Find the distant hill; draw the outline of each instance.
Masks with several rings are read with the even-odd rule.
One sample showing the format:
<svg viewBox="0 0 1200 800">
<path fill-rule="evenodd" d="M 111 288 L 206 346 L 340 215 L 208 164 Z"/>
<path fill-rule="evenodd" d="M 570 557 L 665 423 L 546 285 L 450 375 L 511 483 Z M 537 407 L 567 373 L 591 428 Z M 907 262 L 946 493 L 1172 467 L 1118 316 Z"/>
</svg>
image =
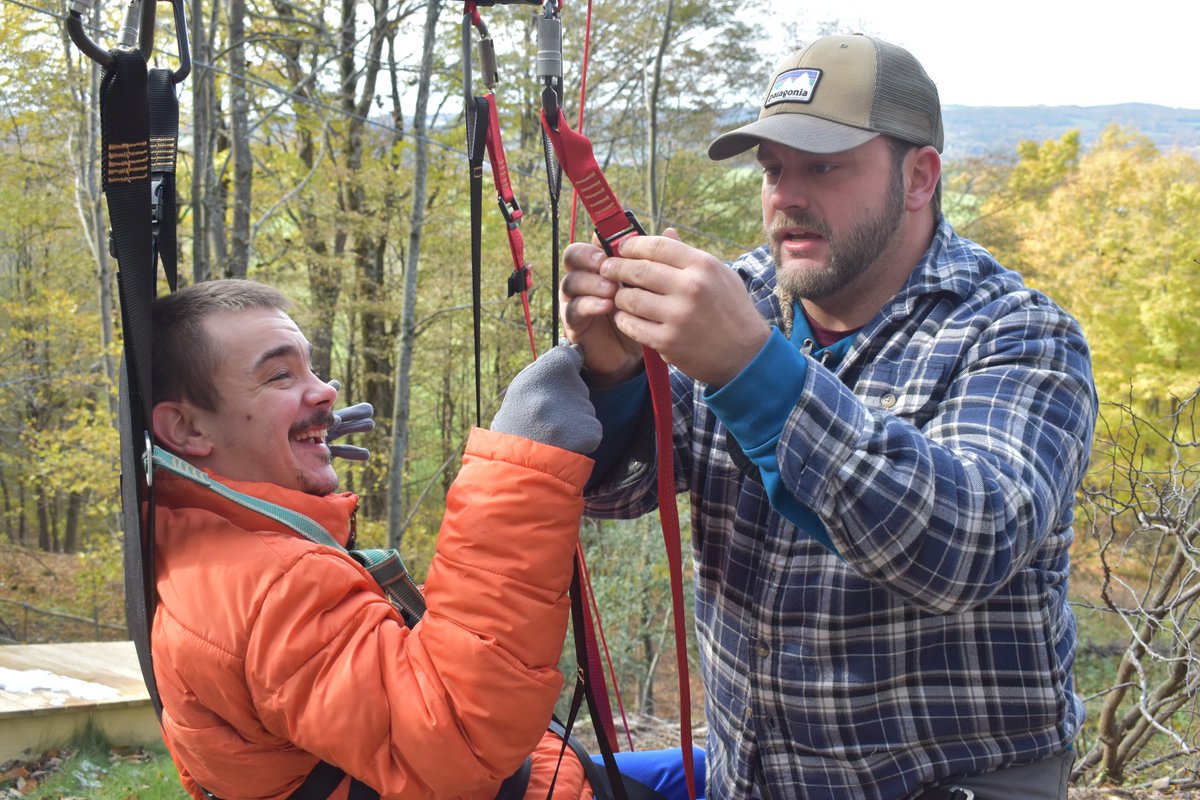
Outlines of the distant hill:
<svg viewBox="0 0 1200 800">
<path fill-rule="evenodd" d="M 944 157 L 947 161 L 999 152 L 1011 153 L 1020 140 L 1042 141 L 1060 137 L 1068 130 L 1079 129 L 1085 146 L 1095 141 L 1106 126 L 1115 123 L 1132 127 L 1151 138 L 1162 149 L 1179 148 L 1200 158 L 1200 110 L 1172 108 L 1148 104 L 1131 103 L 1102 106 L 983 107 L 948 105 L 942 109 L 946 134 Z"/>
</svg>

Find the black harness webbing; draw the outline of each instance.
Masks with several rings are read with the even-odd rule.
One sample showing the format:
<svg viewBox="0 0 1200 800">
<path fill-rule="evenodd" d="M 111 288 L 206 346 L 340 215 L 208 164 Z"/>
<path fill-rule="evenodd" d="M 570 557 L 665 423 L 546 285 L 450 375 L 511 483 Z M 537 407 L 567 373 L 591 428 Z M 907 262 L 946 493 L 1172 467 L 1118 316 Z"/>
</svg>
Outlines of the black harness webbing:
<svg viewBox="0 0 1200 800">
<path fill-rule="evenodd" d="M 110 248 L 118 261 L 118 289 L 123 331 L 123 354 L 120 375 L 119 427 L 121 444 L 121 488 L 124 536 L 123 554 L 127 624 L 139 658 L 140 667 L 156 714 L 161 717 L 161 703 L 152 667 L 149 639 L 154 604 L 153 545 L 153 491 L 145 476 L 144 458 L 149 437 L 151 341 L 150 304 L 154 296 L 156 274 L 150 208 L 149 114 L 146 63 L 141 51 L 114 52 L 111 64 L 105 69 L 101 85 L 102 170 L 103 186 L 112 226 Z"/>
<path fill-rule="evenodd" d="M 481 344 L 481 329 L 482 235 L 481 231 L 482 209 L 483 166 L 486 150 L 486 134 L 489 123 L 489 105 L 483 97 L 472 97 L 467 112 L 467 147 L 469 159 L 470 185 L 472 272 L 471 277 L 473 317 L 474 366 L 476 425 L 482 425 Z"/>
<path fill-rule="evenodd" d="M 587 598 L 584 591 L 578 555 L 569 590 L 574 643 L 578 667 L 576 687 L 576 698 L 581 690 L 585 697 L 595 730 L 597 742 L 604 764 L 611 799 L 614 795 L 617 800 L 625 800 L 624 784 L 614 756 L 614 745 L 603 726 L 599 725 L 603 713 L 597 693 L 598 689 L 603 690 L 603 672 L 596 663 L 596 659 L 589 656 L 589 642 L 594 642 L 594 636 L 589 629 L 591 625 L 590 616 L 587 612 Z M 597 786 L 593 781 L 593 787 L 597 794 L 597 800 L 601 800 Z M 570 731 L 569 727 L 564 738 L 568 738 Z M 592 762 L 588 758 L 585 768 Z M 577 698 L 572 704 L 578 704 Z"/>
<path fill-rule="evenodd" d="M 174 88 L 176 81 L 171 71 L 164 69 L 150 69 L 148 74 L 149 137 L 151 169 L 150 188 L 152 211 L 152 231 L 155 253 L 161 262 L 168 284 L 173 292 L 177 284 L 176 198 L 176 159 L 178 146 L 179 118 L 178 100 Z"/>
</svg>

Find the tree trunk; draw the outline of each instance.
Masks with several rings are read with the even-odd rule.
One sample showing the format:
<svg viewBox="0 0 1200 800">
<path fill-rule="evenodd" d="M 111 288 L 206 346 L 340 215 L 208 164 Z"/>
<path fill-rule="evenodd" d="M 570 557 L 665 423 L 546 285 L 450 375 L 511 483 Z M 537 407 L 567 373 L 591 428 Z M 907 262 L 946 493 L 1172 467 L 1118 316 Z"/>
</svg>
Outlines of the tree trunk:
<svg viewBox="0 0 1200 800">
<path fill-rule="evenodd" d="M 88 69 L 86 81 L 81 76 L 69 84 L 81 90 L 75 101 L 79 109 L 79 123 L 69 151 L 76 182 L 75 201 L 84 235 L 95 264 L 100 314 L 100 328 L 105 373 L 109 386 L 116 386 L 118 365 L 113 346 L 115 314 L 112 272 L 108 249 L 108 241 L 100 174 L 100 153 L 101 127 L 98 109 L 100 66 L 89 59 L 80 57 L 77 62 Z M 108 408 L 114 419 L 118 409 L 116 396 L 108 392 Z M 98 28 L 100 21 L 98 3 L 91 12 L 91 23 Z M 68 56 L 66 61 L 69 66 L 77 63 L 71 56 L 71 44 L 64 42 Z"/>
<path fill-rule="evenodd" d="M 253 168 L 250 145 L 249 116 L 249 99 L 246 87 L 245 20 L 246 9 L 245 0 L 229 0 L 228 10 L 230 93 L 230 123 L 233 170 L 233 200 L 231 234 L 231 248 L 227 271 L 231 277 L 246 278 L 251 249 L 250 230 Z"/>
<path fill-rule="evenodd" d="M 63 534 L 63 552 L 73 554 L 78 552 L 80 543 L 79 520 L 83 502 L 83 494 L 78 492 L 71 492 L 69 496 Z"/>
<path fill-rule="evenodd" d="M 20 510 L 15 509 L 12 502 L 9 490 L 8 484 L 2 471 L 0 471 L 0 498 L 3 502 L 2 510 L 6 535 L 9 542 L 15 544 L 19 543 L 19 539 L 17 531 L 13 524 L 13 520 L 14 514 Z"/>
<path fill-rule="evenodd" d="M 203 12 L 197 8 L 191 17 L 191 48 L 195 57 L 191 77 L 193 116 L 193 161 L 191 179 L 192 235 L 192 283 L 203 282 L 209 278 L 211 261 L 207 199 L 212 188 L 212 138 L 210 134 L 214 98 L 213 75 L 210 67 L 212 47 L 207 35 Z"/>
<path fill-rule="evenodd" d="M 415 148 L 415 171 L 413 184 L 410 228 L 404 286 L 404 298 L 392 414 L 392 445 L 388 486 L 388 547 L 400 548 L 404 532 L 402 528 L 405 512 L 403 480 L 409 440 L 410 382 L 415 334 L 416 296 L 422 227 L 424 219 L 428 169 L 427 116 L 434 51 L 441 0 L 428 0 L 417 99 L 413 117 Z"/>
<path fill-rule="evenodd" d="M 39 488 L 36 492 L 36 511 L 38 526 L 38 548 L 45 552 L 52 552 L 53 544 L 51 532 L 51 525 L 48 504 L 44 491 Z"/>
<path fill-rule="evenodd" d="M 652 75 L 646 93 L 646 105 L 648 146 L 647 159 L 646 184 L 647 205 L 649 216 L 647 227 L 652 231 L 659 231 L 660 209 L 658 163 L 658 106 L 662 77 L 662 65 L 664 56 L 671 39 L 674 4 L 674 0 L 667 0 L 667 6 L 664 18 L 662 34 L 654 58 Z"/>
</svg>

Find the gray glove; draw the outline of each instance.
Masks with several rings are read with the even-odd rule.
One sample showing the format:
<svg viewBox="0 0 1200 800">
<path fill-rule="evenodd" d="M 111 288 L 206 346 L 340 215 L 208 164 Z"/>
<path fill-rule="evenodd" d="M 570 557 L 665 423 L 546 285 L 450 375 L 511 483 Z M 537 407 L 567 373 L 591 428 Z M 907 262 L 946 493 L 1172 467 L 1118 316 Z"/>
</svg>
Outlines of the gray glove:
<svg viewBox="0 0 1200 800">
<path fill-rule="evenodd" d="M 358 461 L 367 461 L 371 452 L 366 448 L 345 444 L 335 445 L 331 444 L 336 438 L 350 434 L 372 432 L 375 427 L 373 416 L 373 406 L 368 403 L 360 403 L 333 412 L 334 423 L 328 428 L 327 437 L 331 456 Z M 340 391 L 341 385 L 338 380 L 328 382 Z"/>
<path fill-rule="evenodd" d="M 562 344 L 546 352 L 519 373 L 509 386 L 499 410 L 492 420 L 491 430 L 515 435 L 585 455 L 594 451 L 601 441 L 602 429 L 589 398 L 588 388 L 579 374 L 584 361 L 579 345 Z"/>
</svg>

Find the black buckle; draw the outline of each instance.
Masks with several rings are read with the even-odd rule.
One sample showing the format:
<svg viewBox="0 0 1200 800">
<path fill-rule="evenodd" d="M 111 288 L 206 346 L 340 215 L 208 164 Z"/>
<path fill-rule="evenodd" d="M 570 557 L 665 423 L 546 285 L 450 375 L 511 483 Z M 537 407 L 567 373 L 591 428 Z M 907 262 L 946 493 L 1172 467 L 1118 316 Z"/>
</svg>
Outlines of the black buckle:
<svg viewBox="0 0 1200 800">
<path fill-rule="evenodd" d="M 509 276 L 507 281 L 509 297 L 519 294 L 531 288 L 532 283 L 531 268 L 527 265 L 518 270 L 514 270 Z"/>
<path fill-rule="evenodd" d="M 596 232 L 602 247 L 609 256 L 616 255 L 615 245 L 625 238 L 627 238 L 632 235 L 645 235 L 645 231 L 631 210 L 625 210 L 625 215 L 629 224 L 624 228 L 608 237 L 602 236 L 598 230 Z"/>
<path fill-rule="evenodd" d="M 503 196 L 498 196 L 497 199 L 500 210 L 509 229 L 516 229 L 519 225 L 519 221 L 523 215 L 522 209 L 515 197 L 510 201 L 506 201 Z"/>
</svg>

